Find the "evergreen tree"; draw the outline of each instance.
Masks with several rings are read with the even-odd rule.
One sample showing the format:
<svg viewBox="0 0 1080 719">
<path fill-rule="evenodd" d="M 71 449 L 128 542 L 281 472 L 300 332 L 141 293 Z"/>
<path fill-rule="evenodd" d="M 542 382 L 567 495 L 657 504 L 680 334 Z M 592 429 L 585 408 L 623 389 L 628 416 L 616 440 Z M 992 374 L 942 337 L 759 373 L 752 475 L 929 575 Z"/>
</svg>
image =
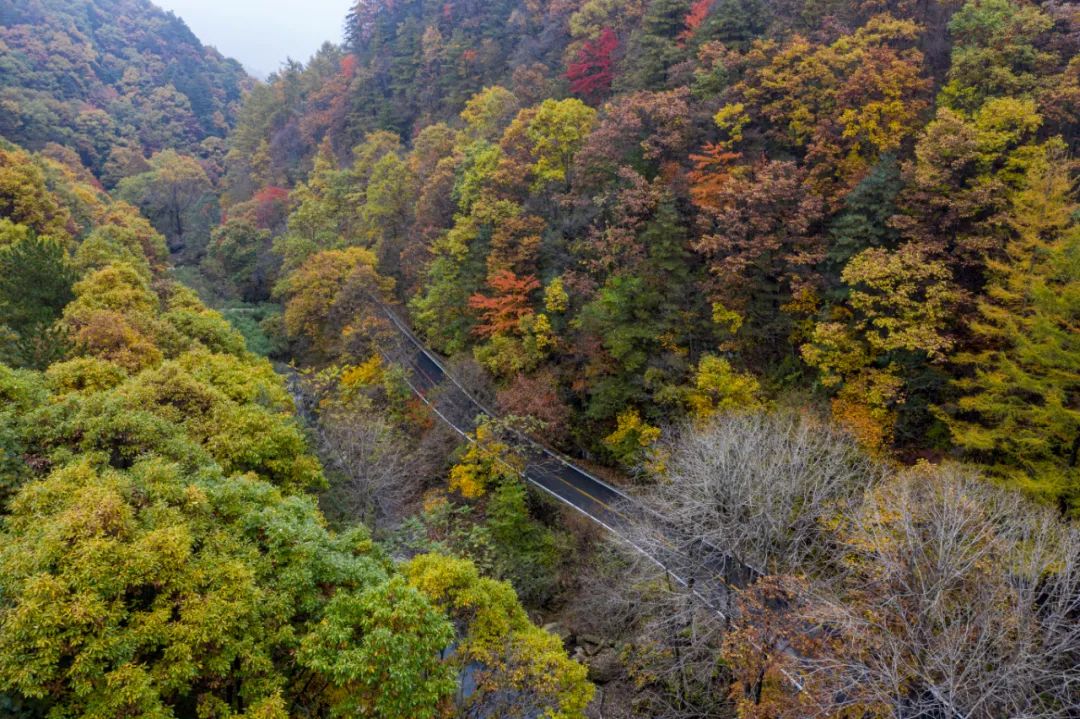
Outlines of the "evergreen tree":
<svg viewBox="0 0 1080 719">
<path fill-rule="evenodd" d="M 771 9 L 768 4 L 762 0 L 705 0 L 711 8 L 694 37 L 698 42 L 716 40 L 726 45 L 743 46 L 748 45 L 751 41 L 765 32 L 771 18 Z"/>
<path fill-rule="evenodd" d="M 832 221 L 829 229 L 830 241 L 828 259 L 838 271 L 853 257 L 864 250 L 876 247 L 891 249 L 899 239 L 899 233 L 889 225 L 889 220 L 897 211 L 896 198 L 902 186 L 899 167 L 895 157 L 891 154 L 883 157 L 873 169 L 844 199 L 844 208 Z"/>
<path fill-rule="evenodd" d="M 594 300 L 583 308 L 578 319 L 581 329 L 599 339 L 605 354 L 590 358 L 596 365 L 596 376 L 588 398 L 587 416 L 592 420 L 609 421 L 632 404 L 647 407 L 649 416 L 660 416 L 663 410 L 657 400 L 664 401 L 685 370 L 685 349 L 694 343 L 694 320 L 706 315 L 703 295 L 685 292 L 694 281 L 686 244 L 687 233 L 673 204 L 668 200 L 658 206 L 651 221 L 642 228 L 638 239 L 647 259 L 608 278 Z"/>
<path fill-rule="evenodd" d="M 0 345 L 0 360 L 18 366 L 42 369 L 61 357 L 66 345 L 64 333 L 52 326 L 68 303 L 74 296 L 72 291 L 75 275 L 68 262 L 62 245 L 53 239 L 32 234 L 8 247 L 0 248 L 0 328 L 5 327 L 16 335 L 7 342 Z"/>
<path fill-rule="evenodd" d="M 1066 163 L 1059 153 L 1049 152 L 1029 169 L 1027 186 L 1013 197 L 1010 224 L 1016 236 L 1006 247 L 1006 258 L 990 263 L 991 280 L 969 329 L 984 349 L 967 353 L 957 358 L 968 374 L 956 383 L 963 395 L 945 415 L 956 443 L 1022 487 L 1060 503 L 1074 513 L 1080 512 L 1080 255 L 1080 231 Z"/>
<path fill-rule="evenodd" d="M 349 197 L 353 188 L 348 172 L 339 169 L 330 144 L 325 141 L 320 147 L 313 169 L 306 182 L 300 184 L 293 192 L 290 198 L 295 207 L 288 217 L 288 231 L 274 243 L 274 251 L 283 257 L 283 273 L 294 271 L 309 257 L 318 252 L 356 244 L 357 209 Z"/>
<path fill-rule="evenodd" d="M 679 38 L 686 29 L 686 20 L 692 9 L 692 0 L 652 0 L 647 8 L 639 29 L 631 36 L 623 69 L 619 76 L 620 89 L 626 90 L 639 89 L 657 90 L 667 88 L 669 68 L 688 57 L 685 45 Z"/>
</svg>

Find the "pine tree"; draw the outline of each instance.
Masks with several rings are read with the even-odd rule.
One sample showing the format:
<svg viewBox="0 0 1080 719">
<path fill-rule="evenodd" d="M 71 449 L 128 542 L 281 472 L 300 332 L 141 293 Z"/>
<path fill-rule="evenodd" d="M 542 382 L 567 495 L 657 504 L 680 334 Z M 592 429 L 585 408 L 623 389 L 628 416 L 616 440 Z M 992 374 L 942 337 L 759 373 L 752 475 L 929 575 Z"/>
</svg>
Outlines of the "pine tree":
<svg viewBox="0 0 1080 719">
<path fill-rule="evenodd" d="M 712 40 L 722 42 L 726 45 L 739 47 L 749 44 L 753 39 L 764 33 L 768 26 L 773 12 L 767 3 L 760 0 L 712 0 L 708 13 L 695 35 L 698 42 Z"/>
<path fill-rule="evenodd" d="M 627 67 L 620 77 L 622 89 L 663 89 L 667 84 L 669 69 L 687 56 L 686 48 L 679 38 L 687 28 L 686 22 L 694 4 L 689 0 L 652 0 L 645 13 L 639 30 L 632 36 L 627 54 Z"/>
<path fill-rule="evenodd" d="M 896 198 L 902 186 L 898 164 L 894 155 L 885 155 L 874 168 L 844 199 L 844 210 L 832 220 L 830 230 L 830 246 L 827 259 L 840 269 L 853 257 L 864 250 L 876 247 L 892 248 L 899 239 L 899 233 L 887 223 L 897 211 Z"/>
<path fill-rule="evenodd" d="M 1071 193 L 1068 165 L 1060 155 L 1063 145 L 1053 142 L 1048 152 L 1029 169 L 1027 186 L 1013 196 L 1010 224 L 1016 236 L 1006 247 L 1006 259 L 990 263 L 991 280 L 969 329 L 985 349 L 968 353 L 958 359 L 969 375 L 956 382 L 963 396 L 944 414 L 956 443 L 1018 484 L 1077 513 L 1080 508 L 1080 307 L 1080 230 Z"/>
<path fill-rule="evenodd" d="M 0 249 L 0 328 L 6 327 L 16 335 L 10 342 L 0 345 L 0 360 L 18 366 L 42 369 L 62 355 L 66 345 L 65 334 L 51 326 L 73 296 L 74 273 L 68 265 L 63 247 L 53 239 L 31 234 L 13 245 Z"/>
</svg>

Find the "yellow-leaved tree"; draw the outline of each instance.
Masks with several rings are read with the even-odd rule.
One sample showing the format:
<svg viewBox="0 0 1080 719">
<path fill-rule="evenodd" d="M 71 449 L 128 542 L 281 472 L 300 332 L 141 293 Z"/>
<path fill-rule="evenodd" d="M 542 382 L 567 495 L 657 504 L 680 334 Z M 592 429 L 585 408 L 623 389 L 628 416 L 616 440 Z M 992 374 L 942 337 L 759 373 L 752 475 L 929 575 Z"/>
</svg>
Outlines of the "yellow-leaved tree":
<svg viewBox="0 0 1080 719">
<path fill-rule="evenodd" d="M 533 716 L 549 719 L 580 719 L 593 696 L 595 687 L 587 680 L 585 667 L 571 660 L 567 655 L 560 638 L 537 627 L 530 622 L 513 589 L 508 583 L 482 577 L 471 562 L 435 554 L 415 557 L 402 568 L 408 582 L 448 615 L 460 629 L 453 660 L 460 672 L 471 672 L 476 686 L 474 693 L 462 699 L 475 715 L 506 717 Z"/>
</svg>

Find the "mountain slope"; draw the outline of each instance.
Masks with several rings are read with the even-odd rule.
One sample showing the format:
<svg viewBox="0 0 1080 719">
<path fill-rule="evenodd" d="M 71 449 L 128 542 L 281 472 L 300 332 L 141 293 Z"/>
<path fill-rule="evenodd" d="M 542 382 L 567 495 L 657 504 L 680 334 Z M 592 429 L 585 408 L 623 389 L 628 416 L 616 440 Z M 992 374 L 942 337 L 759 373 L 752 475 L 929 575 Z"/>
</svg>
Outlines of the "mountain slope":
<svg viewBox="0 0 1080 719">
<path fill-rule="evenodd" d="M 85 164 L 109 185 L 137 168 L 140 158 L 167 148 L 201 156 L 213 155 L 234 123 L 237 109 L 250 80 L 240 64 L 203 45 L 180 19 L 144 0 L 0 0 L 0 135 L 29 149 L 41 149 L 50 142 L 73 148 Z"/>
</svg>

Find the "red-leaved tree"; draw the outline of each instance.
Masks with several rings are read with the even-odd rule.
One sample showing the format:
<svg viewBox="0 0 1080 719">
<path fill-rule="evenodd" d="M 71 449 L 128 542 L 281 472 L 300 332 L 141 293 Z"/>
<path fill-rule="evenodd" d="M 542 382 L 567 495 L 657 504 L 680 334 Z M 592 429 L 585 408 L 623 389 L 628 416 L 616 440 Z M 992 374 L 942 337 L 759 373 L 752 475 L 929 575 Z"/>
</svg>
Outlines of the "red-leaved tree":
<svg viewBox="0 0 1080 719">
<path fill-rule="evenodd" d="M 693 5 L 685 20 L 686 29 L 680 34 L 679 39 L 680 43 L 684 43 L 692 38 L 704 23 L 708 16 L 711 10 L 715 0 L 697 0 Z"/>
<path fill-rule="evenodd" d="M 619 46 L 619 41 L 614 31 L 606 27 L 596 39 L 584 43 L 575 60 L 569 65 L 566 75 L 570 83 L 571 92 L 591 102 L 599 101 L 610 91 L 614 77 L 613 69 L 615 52 Z"/>
<path fill-rule="evenodd" d="M 264 229 L 274 229 L 285 223 L 288 212 L 289 191 L 281 187 L 272 186 L 261 189 L 254 197 L 254 219 L 257 226 Z"/>
<path fill-rule="evenodd" d="M 529 295 L 540 287 L 539 281 L 532 275 L 520 277 L 508 270 L 502 270 L 493 274 L 488 281 L 489 286 L 494 292 L 493 296 L 477 294 L 469 298 L 469 307 L 479 313 L 480 323 L 472 330 L 479 336 L 490 337 L 514 331 L 522 318 L 533 313 Z"/>
</svg>

